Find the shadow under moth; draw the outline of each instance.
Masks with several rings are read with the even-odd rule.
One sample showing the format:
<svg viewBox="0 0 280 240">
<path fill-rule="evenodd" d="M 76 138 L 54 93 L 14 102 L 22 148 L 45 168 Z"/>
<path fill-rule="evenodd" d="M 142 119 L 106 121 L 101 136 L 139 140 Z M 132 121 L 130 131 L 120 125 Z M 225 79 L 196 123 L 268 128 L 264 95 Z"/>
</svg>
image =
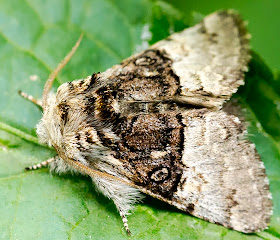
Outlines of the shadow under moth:
<svg viewBox="0 0 280 240">
<path fill-rule="evenodd" d="M 76 44 L 71 51 L 50 76 L 45 85 L 41 104 L 30 96 L 21 94 L 43 107 L 43 116 L 37 127 L 37 133 L 40 141 L 54 147 L 58 156 L 28 168 L 30 170 L 49 165 L 51 170 L 58 172 L 74 171 L 89 175 L 92 179 L 98 190 L 114 202 L 122 218 L 126 231 L 130 233 L 127 221 L 127 215 L 135 203 L 141 199 L 144 193 L 168 203 L 199 218 L 245 233 L 251 233 L 267 228 L 272 210 L 272 201 L 264 166 L 253 144 L 247 139 L 245 123 L 237 106 L 228 101 L 239 86 L 244 84 L 244 73 L 250 60 L 249 37 L 244 23 L 237 13 L 229 10 L 216 12 L 204 18 L 202 22 L 181 32 L 174 34 L 102 73 L 96 73 L 86 78 L 66 83 L 59 87 L 56 94 L 49 93 L 54 79 L 57 74 L 71 57 L 77 48 L 81 39 Z"/>
</svg>

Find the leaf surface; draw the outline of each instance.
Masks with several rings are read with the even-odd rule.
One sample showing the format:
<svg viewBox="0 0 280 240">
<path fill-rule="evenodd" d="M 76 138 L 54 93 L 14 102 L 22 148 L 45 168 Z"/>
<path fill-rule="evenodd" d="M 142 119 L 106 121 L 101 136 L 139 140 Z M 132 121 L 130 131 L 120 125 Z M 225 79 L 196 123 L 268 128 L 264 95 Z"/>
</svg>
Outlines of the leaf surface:
<svg viewBox="0 0 280 240">
<path fill-rule="evenodd" d="M 163 2 L 148 0 L 125 0 L 121 1 L 111 0 L 100 1 L 94 0 L 45 1 L 41 0 L 0 0 L 0 90 L 0 210 L 0 239 L 155 239 L 280 239 L 280 208 L 277 204 L 280 200 L 279 192 L 280 184 L 280 157 L 279 146 L 280 136 L 279 113 L 280 95 L 276 88 L 279 84 L 258 56 L 254 56 L 250 71 L 247 75 L 248 84 L 240 91 L 239 96 L 243 105 L 247 110 L 247 116 L 250 122 L 249 133 L 265 163 L 274 200 L 274 215 L 269 229 L 259 233 L 247 235 L 193 217 L 171 206 L 149 197 L 142 203 L 137 205 L 133 215 L 128 218 L 133 236 L 128 238 L 123 228 L 122 222 L 112 202 L 96 192 L 88 177 L 66 175 L 60 176 L 50 174 L 46 168 L 32 172 L 23 172 L 26 166 L 46 160 L 55 154 L 54 150 L 38 145 L 34 128 L 41 117 L 41 110 L 19 96 L 17 92 L 21 90 L 30 94 L 37 98 L 41 97 L 44 83 L 51 71 L 72 47 L 82 31 L 84 35 L 81 45 L 69 63 L 57 77 L 54 88 L 64 82 L 86 77 L 94 72 L 103 71 L 144 47 L 169 35 L 170 31 L 183 30 L 187 25 L 182 14 Z"/>
</svg>

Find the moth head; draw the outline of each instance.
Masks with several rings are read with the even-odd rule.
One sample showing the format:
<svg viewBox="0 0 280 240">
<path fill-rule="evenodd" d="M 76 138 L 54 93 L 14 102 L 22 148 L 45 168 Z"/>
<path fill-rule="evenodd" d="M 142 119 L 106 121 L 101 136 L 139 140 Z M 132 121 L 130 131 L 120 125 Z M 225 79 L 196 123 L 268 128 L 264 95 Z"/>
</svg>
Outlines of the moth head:
<svg viewBox="0 0 280 240">
<path fill-rule="evenodd" d="M 85 95 L 80 92 L 84 91 L 75 88 L 76 85 L 80 86 L 80 82 L 86 82 L 90 81 L 91 77 L 90 75 L 88 78 L 62 84 L 57 90 L 56 94 L 52 93 L 48 94 L 47 102 L 45 106 L 42 118 L 37 125 L 37 134 L 40 142 L 56 148 L 62 147 L 63 143 L 68 139 L 70 133 L 79 131 L 81 129 L 86 125 L 86 120 L 87 114 L 84 110 L 86 107 L 83 100 L 84 96 Z"/>
<path fill-rule="evenodd" d="M 58 89 L 56 94 L 49 94 L 47 103 L 44 110 L 43 117 L 37 125 L 37 134 L 40 142 L 46 144 L 55 148 L 59 156 L 64 159 L 66 158 L 77 159 L 82 162 L 86 154 L 88 158 L 99 159 L 105 156 L 104 153 L 105 149 L 100 140 L 97 133 L 101 126 L 97 120 L 95 114 L 92 114 L 94 110 L 94 103 L 96 99 L 95 95 L 95 91 L 86 91 L 90 88 L 94 81 L 91 80 L 97 75 L 95 74 L 86 78 L 62 84 Z M 102 133 L 108 138 L 118 140 L 118 137 L 113 134 L 109 129 L 103 128 Z M 79 152 L 85 152 L 81 155 Z"/>
</svg>

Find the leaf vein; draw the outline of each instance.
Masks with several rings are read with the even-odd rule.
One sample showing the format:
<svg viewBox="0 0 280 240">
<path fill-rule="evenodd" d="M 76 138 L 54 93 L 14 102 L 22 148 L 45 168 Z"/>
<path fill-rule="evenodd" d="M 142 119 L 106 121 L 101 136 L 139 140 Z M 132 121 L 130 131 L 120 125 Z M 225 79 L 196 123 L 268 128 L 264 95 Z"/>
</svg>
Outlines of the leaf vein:
<svg viewBox="0 0 280 240">
<path fill-rule="evenodd" d="M 31 135 L 25 132 L 20 130 L 5 123 L 1 122 L 0 123 L 0 129 L 1 129 L 8 132 L 13 134 L 25 140 L 36 144 L 41 146 L 45 146 L 39 143 L 38 138 Z"/>
</svg>

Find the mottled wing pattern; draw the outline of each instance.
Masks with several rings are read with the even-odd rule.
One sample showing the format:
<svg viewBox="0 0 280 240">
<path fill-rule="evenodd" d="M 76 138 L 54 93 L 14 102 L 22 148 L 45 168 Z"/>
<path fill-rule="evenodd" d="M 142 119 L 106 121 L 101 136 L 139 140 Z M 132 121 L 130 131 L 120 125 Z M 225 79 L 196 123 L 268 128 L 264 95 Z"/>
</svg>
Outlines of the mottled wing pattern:
<svg viewBox="0 0 280 240">
<path fill-rule="evenodd" d="M 172 68 L 174 72 L 180 79 L 181 91 L 181 100 L 187 103 L 202 106 L 220 108 L 224 102 L 230 98 L 232 94 L 236 92 L 238 87 L 244 84 L 244 71 L 247 71 L 247 65 L 250 58 L 249 49 L 249 40 L 250 36 L 247 32 L 243 22 L 238 15 L 231 11 L 222 11 L 208 16 L 199 24 L 182 32 L 173 34 L 168 38 L 153 45 L 151 49 L 157 49 L 166 52 L 172 61 Z"/>
<path fill-rule="evenodd" d="M 184 148 L 182 156 L 182 163 L 184 166 L 184 171 L 176 192 L 174 192 L 173 199 L 177 207 L 187 211 L 196 216 L 225 226 L 243 232 L 253 232 L 257 230 L 266 228 L 268 224 L 272 209 L 271 195 L 269 191 L 269 185 L 264 166 L 253 144 L 246 139 L 246 131 L 243 123 L 235 115 L 229 115 L 223 111 L 212 112 L 205 109 L 194 109 L 183 112 L 183 122 L 186 126 L 184 129 Z"/>
<path fill-rule="evenodd" d="M 181 162 L 184 139 L 184 125 L 182 121 L 182 115 L 178 112 L 175 111 L 167 113 L 154 113 L 148 114 L 132 115 L 125 117 L 119 125 L 117 132 L 121 139 L 115 146 L 117 148 L 114 152 L 114 157 L 121 160 L 125 169 L 131 173 L 129 180 L 133 182 L 138 186 L 156 194 L 163 199 L 169 200 L 173 199 L 174 192 L 176 191 L 184 170 L 184 167 Z"/>
<path fill-rule="evenodd" d="M 70 87 L 83 89 L 80 98 L 84 99 L 82 108 L 85 109 L 84 125 L 78 132 L 70 131 L 66 143 L 68 157 L 75 161 L 86 161 L 87 165 L 102 172 L 106 172 L 135 184 L 144 192 L 169 203 L 200 218 L 243 232 L 253 232 L 266 228 L 271 214 L 272 204 L 268 181 L 263 164 L 253 144 L 247 140 L 245 125 L 238 117 L 223 110 L 212 111 L 206 108 L 187 108 L 176 106 L 170 103 L 159 103 L 151 111 L 147 105 L 145 111 L 137 113 L 133 111 L 124 116 L 116 111 L 119 107 L 112 89 L 108 87 L 100 93 L 100 88 L 94 91 L 83 91 L 90 85 L 90 78 L 85 81 L 72 82 Z M 81 106 L 76 105 L 77 97 L 67 100 L 68 113 L 78 111 Z M 80 158 L 75 157 L 76 152 L 80 152 Z M 68 123 L 73 126 L 68 118 Z"/>
<path fill-rule="evenodd" d="M 249 58 L 248 48 L 248 37 L 242 22 L 237 14 L 229 11 L 221 11 L 208 16 L 199 24 L 180 33 L 174 34 L 167 39 L 159 42 L 147 50 L 127 59 L 103 73 L 95 74 L 87 78 L 62 85 L 57 91 L 56 102 L 59 123 L 62 129 L 63 149 L 67 154 L 67 158 L 91 168 L 129 182 L 135 185 L 142 191 L 171 204 L 198 217 L 244 232 L 253 232 L 267 227 L 272 206 L 265 170 L 254 145 L 247 140 L 244 124 L 239 118 L 220 109 L 243 82 L 244 76 Z M 106 179 L 97 181 L 104 194 L 113 199 L 122 215 L 127 214 L 128 204 L 124 206 L 123 202 L 130 203 L 132 199 L 126 199 L 125 187 L 120 195 L 112 183 Z"/>
<path fill-rule="evenodd" d="M 115 66 L 105 72 L 104 79 L 111 81 L 116 80 L 120 86 L 119 90 L 124 92 L 124 97 L 133 100 L 172 99 L 175 101 L 193 105 L 215 108 L 221 108 L 224 102 L 229 99 L 237 90 L 239 86 L 244 84 L 244 71 L 247 71 L 247 65 L 250 58 L 249 49 L 249 35 L 240 16 L 232 11 L 221 11 L 207 16 L 201 23 L 194 26 L 183 31 L 172 35 L 166 39 L 158 42 L 145 52 L 136 55 L 123 61 L 123 63 Z M 138 71 L 139 66 L 144 70 L 146 66 L 150 71 Z M 129 92 L 131 96 L 125 96 L 125 92 Z M 113 76 L 118 77 L 114 79 Z M 131 81 L 128 80 L 130 76 Z"/>
<path fill-rule="evenodd" d="M 122 161 L 124 168 L 130 173 L 126 175 L 129 180 L 142 188 L 148 193 L 196 216 L 215 223 L 244 232 L 253 232 L 267 227 L 271 213 L 272 205 L 268 182 L 263 164 L 253 144 L 246 139 L 246 131 L 243 123 L 235 115 L 230 115 L 223 111 L 210 111 L 204 108 L 166 113 L 157 113 L 134 115 L 123 119 L 118 133 L 121 139 L 110 149 L 115 149 L 113 156 Z"/>
</svg>

